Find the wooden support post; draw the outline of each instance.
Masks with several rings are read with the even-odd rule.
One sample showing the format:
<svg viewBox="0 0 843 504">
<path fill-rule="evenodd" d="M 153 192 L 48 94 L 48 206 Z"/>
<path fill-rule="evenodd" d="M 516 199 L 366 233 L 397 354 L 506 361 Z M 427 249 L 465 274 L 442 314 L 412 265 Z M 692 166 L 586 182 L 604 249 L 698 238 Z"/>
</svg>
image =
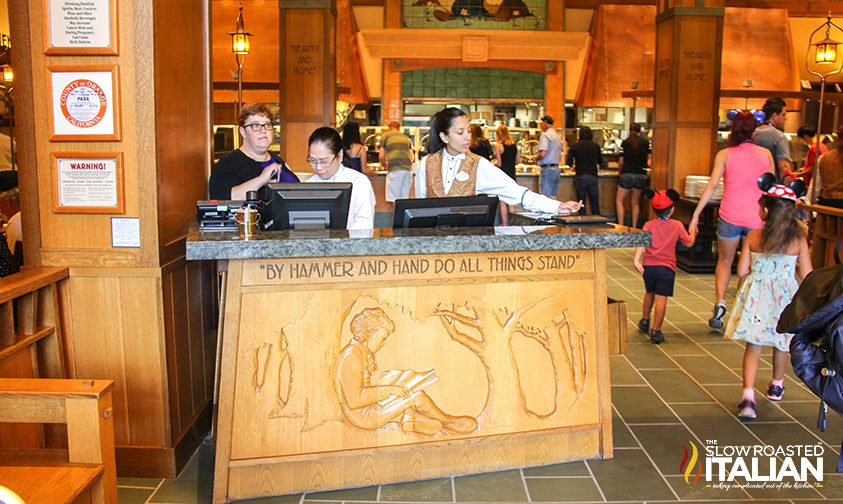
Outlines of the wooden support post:
<svg viewBox="0 0 843 504">
<path fill-rule="evenodd" d="M 280 93 L 281 155 L 298 167 L 307 156 L 307 139 L 315 128 L 335 124 L 336 106 L 335 32 L 336 6 L 333 0 L 317 0 L 309 2 L 301 2 L 293 0 L 280 0 Z"/>
<path fill-rule="evenodd" d="M 670 187 L 683 193 L 685 175 L 704 175 L 710 173 L 716 146 L 717 110 L 719 102 L 720 70 L 724 9 L 722 1 L 693 2 L 686 0 L 668 0 L 660 3 L 657 19 L 656 60 L 652 186 L 658 189 Z"/>
</svg>

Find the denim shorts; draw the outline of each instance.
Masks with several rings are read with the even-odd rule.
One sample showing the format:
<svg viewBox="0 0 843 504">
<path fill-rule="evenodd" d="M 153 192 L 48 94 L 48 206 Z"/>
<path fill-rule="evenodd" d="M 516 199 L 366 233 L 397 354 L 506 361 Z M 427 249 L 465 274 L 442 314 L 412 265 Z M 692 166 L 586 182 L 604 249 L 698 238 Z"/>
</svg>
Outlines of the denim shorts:
<svg viewBox="0 0 843 504">
<path fill-rule="evenodd" d="M 723 240 L 730 241 L 746 237 L 749 232 L 755 229 L 732 224 L 720 218 L 718 218 L 717 232 L 716 230 L 717 237 Z"/>
<path fill-rule="evenodd" d="M 641 190 L 647 187 L 648 183 L 648 176 L 644 174 L 622 173 L 619 178 L 618 184 L 620 188 Z"/>
</svg>

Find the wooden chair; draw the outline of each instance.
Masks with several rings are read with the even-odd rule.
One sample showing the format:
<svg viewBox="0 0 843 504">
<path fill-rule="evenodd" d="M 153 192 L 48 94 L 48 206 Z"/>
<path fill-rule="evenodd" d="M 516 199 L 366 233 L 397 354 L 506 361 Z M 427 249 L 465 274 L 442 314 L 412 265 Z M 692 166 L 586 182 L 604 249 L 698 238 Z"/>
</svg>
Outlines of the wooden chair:
<svg viewBox="0 0 843 504">
<path fill-rule="evenodd" d="M 117 497 L 111 388 L 114 382 L 107 380 L 36 379 L 0 378 L 0 422 L 41 423 L 61 423 L 67 426 L 68 449 L 0 449 L 0 485 L 15 491 L 26 503 L 117 503 Z"/>
</svg>

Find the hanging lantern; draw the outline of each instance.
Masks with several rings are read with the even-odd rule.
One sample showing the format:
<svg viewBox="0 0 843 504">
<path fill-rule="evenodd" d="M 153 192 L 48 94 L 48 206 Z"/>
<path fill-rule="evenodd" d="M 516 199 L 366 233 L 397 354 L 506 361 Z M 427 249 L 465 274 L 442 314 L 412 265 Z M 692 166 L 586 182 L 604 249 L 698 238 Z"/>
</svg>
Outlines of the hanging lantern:
<svg viewBox="0 0 843 504">
<path fill-rule="evenodd" d="M 239 8 L 239 12 L 236 24 L 236 30 L 228 34 L 232 37 L 232 52 L 236 55 L 248 55 L 250 51 L 250 37 L 253 35 L 245 30 L 243 18 L 243 7 L 241 3 Z"/>
<path fill-rule="evenodd" d="M 814 44 L 815 48 L 815 62 L 819 64 L 832 64 L 837 62 L 838 58 L 837 48 L 840 43 L 827 37 L 826 38 Z"/>
</svg>

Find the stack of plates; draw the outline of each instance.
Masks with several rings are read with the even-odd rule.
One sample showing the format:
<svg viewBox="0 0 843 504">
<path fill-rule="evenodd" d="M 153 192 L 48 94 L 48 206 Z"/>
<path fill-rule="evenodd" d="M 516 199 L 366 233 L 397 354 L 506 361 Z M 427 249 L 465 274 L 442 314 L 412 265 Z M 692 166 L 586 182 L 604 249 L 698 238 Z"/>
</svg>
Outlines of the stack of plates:
<svg viewBox="0 0 843 504">
<path fill-rule="evenodd" d="M 699 198 L 703 192 L 710 179 L 710 176 L 686 176 L 685 183 L 685 196 L 695 198 Z M 722 200 L 724 186 L 722 180 L 721 180 L 717 189 L 712 196 L 710 200 Z"/>
</svg>

